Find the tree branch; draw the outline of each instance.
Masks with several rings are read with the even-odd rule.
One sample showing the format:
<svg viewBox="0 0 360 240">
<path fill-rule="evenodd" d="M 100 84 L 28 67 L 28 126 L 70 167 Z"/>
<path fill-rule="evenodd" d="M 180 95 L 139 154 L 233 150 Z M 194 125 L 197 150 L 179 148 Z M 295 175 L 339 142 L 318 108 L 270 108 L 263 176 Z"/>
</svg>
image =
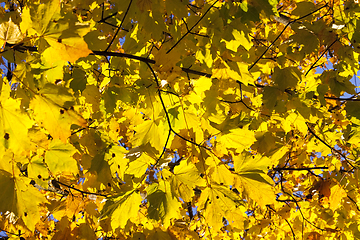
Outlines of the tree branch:
<svg viewBox="0 0 360 240">
<path fill-rule="evenodd" d="M 310 127 L 308 123 L 306 123 L 308 127 L 309 132 L 317 139 L 333 151 L 339 154 L 354 170 L 356 168 L 348 159 L 343 153 L 336 149 L 332 147 L 318 136 L 317 135 Z"/>
<path fill-rule="evenodd" d="M 311 12 L 310 13 L 296 19 L 288 22 L 285 26 L 283 30 L 280 33 L 271 43 L 265 50 L 257 59 L 248 69 L 250 71 L 259 61 L 267 52 L 281 36 L 284 33 L 288 26 L 292 25 L 291 24 L 296 22 L 302 19 L 307 17 L 307 16 L 311 15 L 320 10 L 328 5 L 328 3 L 325 4 L 325 5 Z"/>
<path fill-rule="evenodd" d="M 220 101 L 228 103 L 241 103 L 247 108 L 252 111 L 256 111 L 255 110 L 247 105 L 243 100 L 242 87 L 241 88 L 242 84 L 239 80 L 235 81 L 239 84 L 240 92 L 240 100 L 236 101 L 232 101 L 220 100 Z"/>
<path fill-rule="evenodd" d="M 94 195 L 106 197 L 108 197 L 108 195 L 106 195 L 98 193 L 94 193 L 81 190 L 73 187 L 69 185 L 63 183 L 56 180 L 52 180 L 53 185 L 54 184 L 58 184 L 64 186 L 68 188 L 76 191 L 82 193 L 80 194 Z"/>
<path fill-rule="evenodd" d="M 296 239 L 296 236 L 293 230 L 293 229 L 287 219 L 284 219 L 290 228 L 292 233 L 293 237 L 294 240 Z"/>
<path fill-rule="evenodd" d="M 328 169 L 328 167 L 311 167 L 299 168 L 295 168 L 287 167 L 289 168 L 284 167 L 282 168 L 273 168 L 273 170 L 278 171 L 305 171 L 319 169 Z"/>
<path fill-rule="evenodd" d="M 166 140 L 164 148 L 161 154 L 154 165 L 155 167 L 161 158 L 164 154 L 166 150 L 167 145 L 170 137 L 171 132 L 172 132 L 177 136 L 184 140 L 193 144 L 199 147 L 206 148 L 204 149 L 211 150 L 205 146 L 201 145 L 182 136 L 176 132 L 174 130 L 171 125 L 169 115 L 161 95 L 161 87 L 155 72 L 151 66 L 148 62 L 145 62 L 152 73 L 155 79 L 155 81 L 157 85 L 158 91 L 158 95 L 164 111 L 169 128 L 169 132 Z"/>
<path fill-rule="evenodd" d="M 129 4 L 128 5 L 127 9 L 124 15 L 120 25 L 117 29 L 116 32 L 113 37 L 111 41 L 105 51 L 105 52 L 108 51 L 111 46 L 116 38 L 117 35 L 122 27 L 123 24 L 126 16 L 128 14 L 130 7 L 132 3 L 132 0 L 130 0 Z"/>
<path fill-rule="evenodd" d="M 348 195 L 346 196 L 348 197 L 350 201 L 354 203 L 358 211 L 360 211 L 360 209 L 358 205 L 357 206 L 357 202 Z"/>
<path fill-rule="evenodd" d="M 151 66 L 147 61 L 146 63 L 147 65 L 154 77 L 155 81 L 157 85 L 158 91 L 158 95 L 164 111 L 165 113 L 166 118 L 169 128 L 168 135 L 166 140 L 165 145 L 163 148 L 163 150 L 157 160 L 154 166 L 156 166 L 162 157 L 165 153 L 166 149 L 171 133 L 172 129 L 170 119 L 168 113 L 166 109 L 166 107 L 162 98 L 160 88 L 161 88 L 156 74 L 155 73 L 155 72 Z"/>
<path fill-rule="evenodd" d="M 194 29 L 205 16 L 210 10 L 218 1 L 219 0 L 216 0 L 207 10 L 193 26 L 189 29 L 188 29 L 186 24 L 187 31 L 172 47 L 165 53 L 167 54 L 173 50 L 180 42 L 181 41 Z"/>
<path fill-rule="evenodd" d="M 305 74 L 305 76 L 313 69 L 316 64 L 323 56 L 331 47 L 332 45 L 336 43 L 337 39 L 336 39 L 328 46 L 327 47 L 324 51 L 318 58 L 311 66 Z"/>
<path fill-rule="evenodd" d="M 360 101 L 360 99 L 350 98 L 344 98 L 330 97 L 324 97 L 325 99 L 329 99 L 341 101 Z"/>
</svg>

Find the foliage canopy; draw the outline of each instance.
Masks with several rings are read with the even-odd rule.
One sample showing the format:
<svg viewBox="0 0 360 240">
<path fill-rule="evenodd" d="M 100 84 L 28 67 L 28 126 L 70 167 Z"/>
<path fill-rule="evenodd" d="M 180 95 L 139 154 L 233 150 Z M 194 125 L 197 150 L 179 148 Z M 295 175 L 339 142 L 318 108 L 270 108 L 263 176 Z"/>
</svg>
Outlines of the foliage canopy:
<svg viewBox="0 0 360 240">
<path fill-rule="evenodd" d="M 360 7 L 357 0 L 312 1 L 308 0 L 165 0 L 85 0 L 9 1 L 0 3 L 0 60 L 2 75 L 0 83 L 0 213 L 0 229 L 12 238 L 41 239 L 286 239 L 358 239 L 360 218 L 359 162 L 360 145 L 360 105 L 353 77 L 359 69 L 360 37 Z"/>
</svg>

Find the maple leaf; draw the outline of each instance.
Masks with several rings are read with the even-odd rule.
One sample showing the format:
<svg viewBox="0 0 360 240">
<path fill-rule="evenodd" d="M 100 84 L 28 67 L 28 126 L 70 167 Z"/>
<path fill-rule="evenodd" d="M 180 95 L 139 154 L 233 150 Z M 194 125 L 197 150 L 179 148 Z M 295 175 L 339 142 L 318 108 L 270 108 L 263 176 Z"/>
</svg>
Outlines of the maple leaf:
<svg viewBox="0 0 360 240">
<path fill-rule="evenodd" d="M 71 136 L 71 132 L 70 128 L 72 124 L 75 124 L 82 127 L 86 127 L 86 120 L 85 120 L 72 109 L 74 108 L 67 109 L 64 104 L 73 101 L 72 95 L 67 92 L 63 92 L 63 89 L 50 84 L 42 90 L 42 95 L 38 95 L 32 100 L 30 104 L 33 110 L 35 115 L 35 119 L 47 129 L 53 138 L 58 138 L 65 142 L 67 141 L 67 138 Z"/>
<path fill-rule="evenodd" d="M 60 4 L 55 1 L 49 1 L 48 3 L 40 5 L 33 9 L 25 8 L 23 14 L 23 20 L 21 24 L 21 30 L 36 34 L 42 38 L 47 42 L 42 43 L 43 48 L 43 57 L 51 63 L 61 60 L 74 62 L 81 57 L 87 57 L 92 51 L 88 49 L 88 46 L 81 36 L 85 35 L 83 32 L 77 31 L 71 33 L 67 33 L 68 23 L 61 21 L 62 17 L 60 11 Z"/>
<path fill-rule="evenodd" d="M 5 43 L 14 44 L 21 42 L 23 40 L 23 36 L 18 26 L 10 18 L 8 22 L 0 24 L 0 47 L 3 48 Z"/>
<path fill-rule="evenodd" d="M 30 141 L 27 136 L 28 130 L 34 123 L 20 108 L 21 103 L 20 103 L 19 99 L 14 99 L 10 97 L 10 85 L 3 85 L 0 98 L 0 123 L 1 145 L 1 149 L 11 149 L 15 152 L 21 151 L 29 148 Z"/>
<path fill-rule="evenodd" d="M 77 173 L 78 172 L 78 168 L 76 160 L 72 157 L 76 151 L 76 149 L 70 144 L 68 144 L 64 145 L 62 141 L 61 141 L 57 139 L 55 140 L 54 140 L 50 143 L 48 151 L 46 151 L 45 156 L 45 161 L 50 170 L 53 174 L 65 172 Z"/>
<path fill-rule="evenodd" d="M 263 207 L 267 204 L 275 203 L 274 192 L 272 185 L 272 180 L 265 172 L 267 168 L 270 163 L 266 157 L 262 157 L 258 154 L 254 156 L 244 151 L 241 155 L 234 157 L 234 163 L 235 171 L 238 175 L 239 182 L 235 183 L 235 186 L 244 189 L 248 196 L 250 198 L 257 202 L 259 205 Z"/>
<path fill-rule="evenodd" d="M 105 204 L 102 211 L 102 217 L 110 216 L 111 220 L 111 225 L 113 229 L 117 229 L 119 227 L 124 228 L 126 224 L 129 219 L 137 216 L 142 199 L 139 192 L 134 190 L 130 190 L 130 191 L 122 193 L 117 196 L 114 196 L 108 199 Z"/>
<path fill-rule="evenodd" d="M 242 228 L 243 215 L 242 210 L 242 200 L 240 200 L 239 196 L 224 186 L 213 184 L 211 188 L 209 187 L 202 191 L 201 195 L 199 199 L 199 208 L 204 212 L 204 216 L 206 220 L 210 222 L 211 226 L 216 229 L 219 229 L 224 226 L 223 219 L 224 217 L 228 221 L 230 225 L 235 224 L 239 227 Z"/>
<path fill-rule="evenodd" d="M 171 190 L 170 183 L 166 181 L 160 181 L 159 184 L 154 184 L 150 185 L 147 189 L 147 199 L 149 204 L 148 215 L 149 213 L 149 218 L 157 220 L 161 220 L 165 226 L 169 226 L 172 218 L 176 219 L 180 217 L 180 211 L 181 205 L 178 199 L 174 195 Z"/>
<path fill-rule="evenodd" d="M 197 186 L 204 186 L 205 184 L 204 179 L 201 179 L 199 173 L 194 164 L 190 163 L 189 164 L 186 160 L 182 160 L 180 164 L 174 168 L 174 174 L 165 169 L 162 172 L 162 173 L 166 180 L 170 182 L 172 190 L 175 194 L 186 202 L 189 202 L 194 195 L 193 189 Z"/>
<path fill-rule="evenodd" d="M 359 1 L 281 1 L 271 0 L 223 1 L 195 0 L 189 1 L 127 0 L 123 1 L 43 1 L 39 3 L 28 1 L 4 1 L 0 3 L 0 47 L 0 183 L 3 193 L 0 198 L 1 228 L 10 238 L 85 239 L 109 238 L 122 239 L 294 239 L 300 236 L 310 239 L 359 239 L 358 217 L 360 195 L 358 179 L 360 122 L 357 75 L 359 71 L 360 42 Z"/>
<path fill-rule="evenodd" d="M 18 177 L 14 177 L 9 173 L 5 171 L 1 170 L 0 173 L 1 185 L 0 185 L 4 193 L 0 199 L 1 205 L 0 209 L 3 213 L 8 212 L 15 214 L 16 217 L 22 219 L 27 227 L 32 231 L 35 229 L 35 225 L 40 219 L 40 213 L 38 207 L 40 203 L 45 203 L 46 201 L 43 195 L 36 189 L 27 183 L 26 183 L 24 178 Z"/>
</svg>

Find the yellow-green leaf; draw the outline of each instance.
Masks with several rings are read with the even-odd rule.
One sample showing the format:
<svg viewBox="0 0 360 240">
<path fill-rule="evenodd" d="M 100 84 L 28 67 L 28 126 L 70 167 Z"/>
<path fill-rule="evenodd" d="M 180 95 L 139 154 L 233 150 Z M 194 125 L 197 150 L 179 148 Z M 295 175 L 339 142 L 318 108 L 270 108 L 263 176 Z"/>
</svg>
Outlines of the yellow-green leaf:
<svg viewBox="0 0 360 240">
<path fill-rule="evenodd" d="M 73 157 L 73 156 L 76 151 L 76 149 L 70 144 L 65 144 L 61 141 L 57 139 L 55 139 L 50 143 L 48 151 L 46 151 L 45 156 L 45 161 L 48 166 L 50 170 L 53 174 L 66 172 L 71 173 L 77 173 L 78 171 L 78 166 L 77 162 Z"/>
<path fill-rule="evenodd" d="M 267 168 L 271 162 L 267 157 L 263 157 L 259 154 L 253 155 L 247 152 L 243 152 L 242 154 L 234 157 L 234 163 L 235 171 L 237 175 L 235 186 L 238 188 L 243 188 L 249 198 L 257 202 L 260 206 L 265 207 L 265 205 L 275 203 L 276 195 L 275 197 L 273 186 L 273 182 L 271 178 L 266 174 Z"/>
<path fill-rule="evenodd" d="M 224 186 L 213 184 L 202 191 L 201 195 L 198 201 L 199 210 L 202 212 L 204 217 L 211 227 L 218 230 L 224 226 L 223 217 L 232 225 L 241 229 L 243 226 L 243 218 L 244 208 L 242 207 L 243 203 L 239 196 L 235 193 L 229 189 Z"/>
<path fill-rule="evenodd" d="M 200 174 L 194 164 L 186 160 L 182 160 L 179 165 L 174 168 L 174 173 L 172 173 L 166 169 L 163 170 L 162 173 L 166 180 L 170 182 L 171 188 L 175 194 L 186 202 L 190 202 L 192 197 L 194 196 L 194 191 L 193 189 L 197 186 L 205 186 L 205 180 L 200 177 Z"/>
<path fill-rule="evenodd" d="M 231 129 L 229 133 L 224 134 L 219 137 L 217 141 L 220 145 L 216 147 L 219 148 L 229 148 L 227 149 L 233 148 L 237 150 L 235 151 L 239 153 L 241 152 L 245 149 L 251 146 L 256 140 L 254 133 L 254 132 L 249 130 L 244 127 L 245 128 L 241 128 Z"/>
<path fill-rule="evenodd" d="M 135 190 L 131 190 L 127 192 L 125 192 L 107 199 L 106 203 L 103 208 L 102 213 L 102 217 L 110 217 L 111 221 L 111 226 L 113 230 L 119 228 L 124 228 L 127 223 L 129 219 L 136 218 L 138 214 L 139 208 L 141 204 L 142 198 L 139 192 Z"/>
</svg>

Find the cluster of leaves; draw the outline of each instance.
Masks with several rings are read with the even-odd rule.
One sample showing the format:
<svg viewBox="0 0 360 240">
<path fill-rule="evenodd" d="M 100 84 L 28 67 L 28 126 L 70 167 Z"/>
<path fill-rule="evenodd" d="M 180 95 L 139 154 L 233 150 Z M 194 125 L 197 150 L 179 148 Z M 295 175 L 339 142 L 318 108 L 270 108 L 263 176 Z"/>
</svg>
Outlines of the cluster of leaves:
<svg viewBox="0 0 360 240">
<path fill-rule="evenodd" d="M 357 0 L 344 1 L 282 0 L 184 0 L 128 0 L 120 1 L 98 0 L 43 0 L 39 1 L 10 0 L 0 3 L 0 53 L 1 57 L 0 104 L 0 227 L 10 238 L 43 239 L 200 239 L 349 239 L 360 238 L 358 158 L 360 153 L 360 106 L 352 79 L 359 69 L 360 37 L 360 7 Z M 351 97 L 342 97 L 345 92 Z"/>
</svg>

